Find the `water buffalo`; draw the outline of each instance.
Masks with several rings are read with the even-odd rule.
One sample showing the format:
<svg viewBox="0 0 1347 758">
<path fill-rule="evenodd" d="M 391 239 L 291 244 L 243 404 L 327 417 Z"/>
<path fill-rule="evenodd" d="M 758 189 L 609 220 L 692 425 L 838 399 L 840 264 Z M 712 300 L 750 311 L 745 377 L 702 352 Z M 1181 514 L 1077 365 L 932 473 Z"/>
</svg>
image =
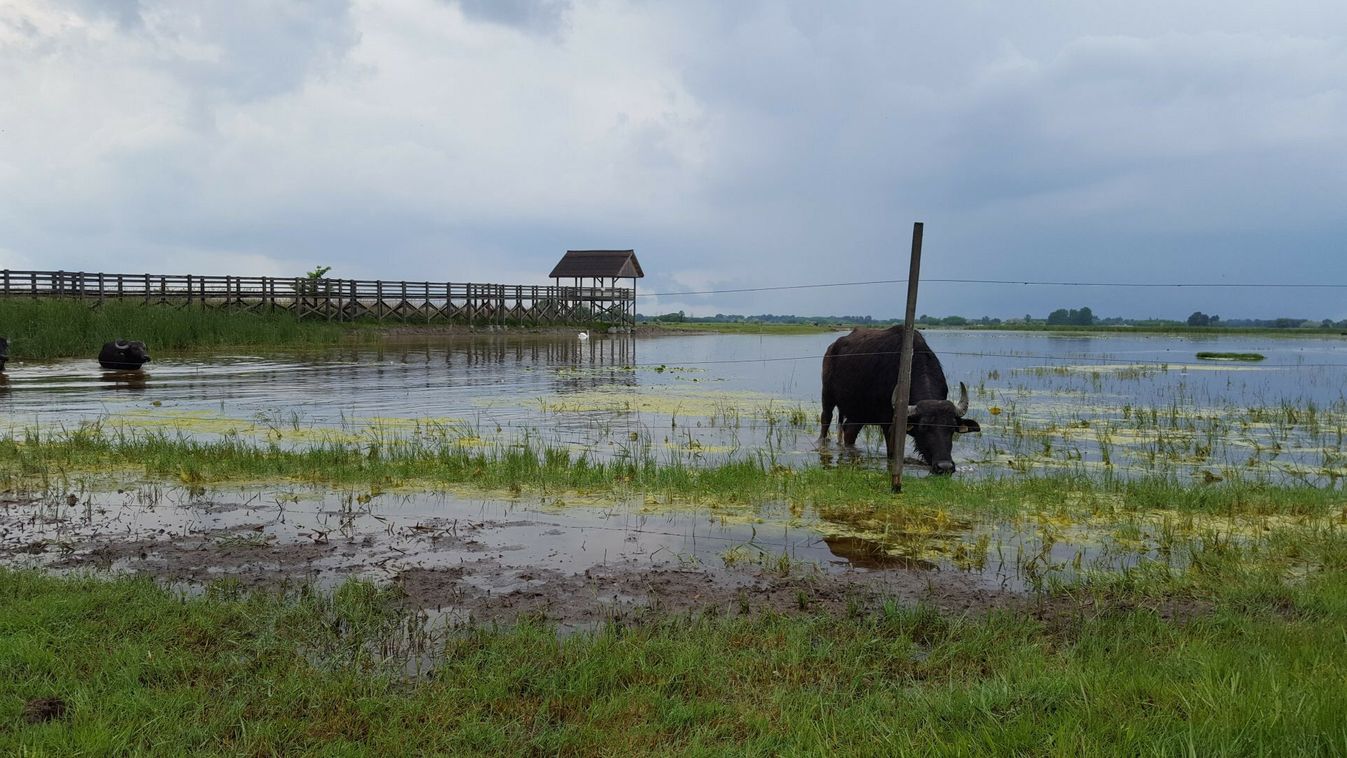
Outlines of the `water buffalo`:
<svg viewBox="0 0 1347 758">
<path fill-rule="evenodd" d="M 863 427 L 870 423 L 884 430 L 887 453 L 889 428 L 893 420 L 892 393 L 898 378 L 903 329 L 900 325 L 886 329 L 857 329 L 833 342 L 826 351 L 822 364 L 822 404 L 820 442 L 827 439 L 834 408 L 838 410 L 842 436 L 846 446 L 852 446 Z M 948 386 L 940 361 L 927 345 L 921 333 L 917 331 L 914 336 L 910 394 L 906 432 L 913 437 L 916 452 L 935 474 L 953 474 L 952 444 L 955 434 L 981 432 L 978 422 L 965 417 L 969 403 L 966 385 L 960 382 L 960 397 L 957 404 L 948 400 Z"/>
<path fill-rule="evenodd" d="M 0 372 L 3 372 L 9 356 L 8 355 L 9 341 L 4 337 L 0 337 Z"/>
<path fill-rule="evenodd" d="M 106 369 L 121 370 L 138 370 L 142 368 L 143 364 L 151 360 L 144 343 L 140 341 L 132 341 L 118 340 L 103 344 L 98 360 L 101 366 Z"/>
</svg>

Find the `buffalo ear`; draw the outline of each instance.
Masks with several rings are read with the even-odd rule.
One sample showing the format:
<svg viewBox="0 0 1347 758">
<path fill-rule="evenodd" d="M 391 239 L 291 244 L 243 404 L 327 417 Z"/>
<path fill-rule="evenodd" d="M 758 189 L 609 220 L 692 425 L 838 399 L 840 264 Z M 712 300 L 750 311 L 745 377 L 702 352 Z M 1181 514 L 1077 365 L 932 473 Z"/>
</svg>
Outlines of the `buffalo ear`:
<svg viewBox="0 0 1347 758">
<path fill-rule="evenodd" d="M 981 429 L 979 424 L 975 420 L 966 418 L 960 418 L 958 422 L 957 432 L 961 434 L 974 433 L 980 433 Z"/>
</svg>

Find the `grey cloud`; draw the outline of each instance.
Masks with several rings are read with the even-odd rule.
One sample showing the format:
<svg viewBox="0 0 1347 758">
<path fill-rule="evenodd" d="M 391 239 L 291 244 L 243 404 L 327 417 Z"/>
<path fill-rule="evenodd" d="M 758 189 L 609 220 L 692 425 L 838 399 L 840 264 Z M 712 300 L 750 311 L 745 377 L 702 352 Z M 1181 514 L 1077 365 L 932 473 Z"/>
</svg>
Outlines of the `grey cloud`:
<svg viewBox="0 0 1347 758">
<path fill-rule="evenodd" d="M 102 130 L 153 131 L 164 121 L 189 127 L 120 143 L 67 168 L 63 181 L 104 189 L 80 193 L 44 185 L 46 162 L 0 151 L 0 246 L 29 258 L 96 266 L 93 250 L 113 251 L 129 265 L 174 259 L 168 249 L 196 250 L 210 262 L 248 255 L 331 266 L 349 275 L 538 280 L 565 247 L 636 247 L 649 274 L 645 291 L 901 278 L 912 220 L 926 220 L 928 277 L 1141 281 L 1347 280 L 1340 240 L 1347 238 L 1347 98 L 1347 51 L 1331 4 L 1293 17 L 1248 5 L 1210 2 L 1195 10 L 1150 0 L 1110 5 L 867 2 L 826 6 L 811 2 L 685 2 L 681 4 L 457 1 L 470 25 L 445 36 L 434 22 L 456 12 L 443 0 L 387 8 L 330 1 L 307 5 L 247 3 L 220 10 L 148 1 L 107 6 L 141 56 L 130 62 L 92 55 L 85 66 L 43 75 L 101 86 L 97 71 L 123 65 L 139 74 L 115 81 L 148 89 L 125 110 L 166 103 L 152 118 L 102 121 Z M 1230 315 L 1347 316 L 1338 297 L 1268 291 L 1256 300 L 1227 291 L 1069 290 L 932 284 L 923 288 L 923 312 L 1003 316 L 1089 305 L 1100 314 L 1184 316 L 1196 309 Z M 643 300 L 641 307 L 705 312 L 901 313 L 899 287 Z M 59 123 L 81 107 L 31 96 L 23 112 Z M 192 110 L 234 118 L 241 130 L 198 128 Z M 4 61 L 0 76 L 23 80 L 31 61 Z M 41 214 L 24 205 L 31 194 L 43 200 Z M 585 45 L 554 44 L 560 34 Z M 522 30 L 507 35 L 482 23 Z M 493 44 L 474 49 L 474 33 Z"/>
<path fill-rule="evenodd" d="M 465 16 L 470 19 L 514 27 L 530 32 L 553 36 L 561 34 L 564 30 L 572 10 L 572 0 L 452 0 L 460 7 Z"/>
<path fill-rule="evenodd" d="M 131 29 L 141 26 L 143 22 L 142 12 L 142 0 L 73 0 L 73 7 L 82 13 L 95 17 L 113 18 L 123 29 Z"/>
<path fill-rule="evenodd" d="M 31 50 L 51 57 L 85 55 L 91 68 L 137 63 L 180 81 L 205 108 L 215 101 L 239 102 L 269 97 L 295 90 L 311 77 L 339 63 L 360 40 L 353 22 L 351 0 L 310 0 L 300 3 L 273 3 L 266 0 L 238 0 L 226 3 L 182 3 L 171 0 L 57 0 L 58 7 L 90 21 L 112 20 L 123 36 L 109 40 L 95 33 L 71 33 L 71 28 L 53 25 L 54 33 L 69 35 L 45 45 L 35 43 Z M 18 29 L 33 38 L 40 38 L 43 32 L 20 13 Z M 114 54 L 122 57 L 115 60 L 103 57 Z"/>
<path fill-rule="evenodd" d="M 183 60 L 177 69 L 197 83 L 233 98 L 246 100 L 273 96 L 295 90 L 316 73 L 339 62 L 358 41 L 359 35 L 353 26 L 350 0 L 316 0 L 304 3 L 278 4 L 254 1 L 202 6 L 199 13 L 187 14 L 175 5 L 154 16 L 161 26 L 156 33 L 170 39 L 191 38 L 193 42 L 214 47 L 221 52 L 213 61 Z"/>
</svg>

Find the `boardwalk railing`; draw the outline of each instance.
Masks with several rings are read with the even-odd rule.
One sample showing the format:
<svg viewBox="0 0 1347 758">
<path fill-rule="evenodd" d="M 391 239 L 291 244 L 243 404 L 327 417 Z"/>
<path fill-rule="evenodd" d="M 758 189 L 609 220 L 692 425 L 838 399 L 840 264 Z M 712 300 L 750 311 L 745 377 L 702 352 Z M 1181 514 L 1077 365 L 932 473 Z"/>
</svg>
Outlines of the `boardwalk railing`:
<svg viewBox="0 0 1347 758">
<path fill-rule="evenodd" d="M 415 323 L 514 324 L 540 326 L 595 322 L 623 326 L 635 323 L 635 290 L 631 288 L 371 280 L 140 274 L 0 270 L 0 298 L 59 298 L 80 300 L 94 307 L 108 301 L 139 302 L 185 308 L 207 308 L 246 311 L 286 311 L 300 318 L 346 321 L 367 320 Z"/>
</svg>

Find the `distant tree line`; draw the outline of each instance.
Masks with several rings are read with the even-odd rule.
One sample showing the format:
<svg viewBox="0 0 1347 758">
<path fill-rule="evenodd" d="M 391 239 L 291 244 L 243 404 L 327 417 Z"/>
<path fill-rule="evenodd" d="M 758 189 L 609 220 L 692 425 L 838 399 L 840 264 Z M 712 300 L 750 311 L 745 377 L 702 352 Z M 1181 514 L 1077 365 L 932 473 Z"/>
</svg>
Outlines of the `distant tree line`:
<svg viewBox="0 0 1347 758">
<path fill-rule="evenodd" d="M 1069 309 L 1062 308 L 1052 311 L 1047 318 L 1047 325 L 1074 325 L 1089 326 L 1095 324 L 1095 317 L 1090 307 L 1083 307 L 1079 309 Z"/>
<path fill-rule="evenodd" d="M 921 326 L 996 326 L 1016 324 L 1062 326 L 1131 326 L 1164 327 L 1183 326 L 1202 327 L 1294 329 L 1298 328 L 1347 329 L 1347 320 L 1290 318 L 1260 319 L 1223 318 L 1218 315 L 1196 311 L 1185 320 L 1146 318 L 1099 317 L 1088 307 L 1075 308 L 1060 308 L 1050 312 L 1046 318 L 1035 318 L 1028 313 L 1021 318 L 967 317 L 958 315 L 938 316 L 923 314 L 915 320 Z M 779 314 L 744 315 L 719 313 L 708 316 L 691 316 L 682 311 L 653 315 L 637 314 L 639 322 L 682 323 L 746 323 L 816 325 L 852 325 L 885 326 L 900 323 L 901 319 L 876 319 L 870 316 L 803 316 Z"/>
<path fill-rule="evenodd" d="M 806 316 L 770 314 L 747 315 L 718 313 L 710 316 L 692 316 L 681 311 L 653 315 L 637 314 L 637 321 L 642 322 L 679 323 L 753 323 L 807 325 L 849 325 L 860 324 L 876 326 L 886 326 L 900 321 L 895 319 L 877 320 L 870 316 Z"/>
<path fill-rule="evenodd" d="M 916 319 L 917 324 L 932 326 L 966 326 L 970 325 L 985 326 L 994 326 L 1002 324 L 1002 319 L 985 316 L 977 318 L 958 316 L 935 317 L 924 314 Z"/>
</svg>

